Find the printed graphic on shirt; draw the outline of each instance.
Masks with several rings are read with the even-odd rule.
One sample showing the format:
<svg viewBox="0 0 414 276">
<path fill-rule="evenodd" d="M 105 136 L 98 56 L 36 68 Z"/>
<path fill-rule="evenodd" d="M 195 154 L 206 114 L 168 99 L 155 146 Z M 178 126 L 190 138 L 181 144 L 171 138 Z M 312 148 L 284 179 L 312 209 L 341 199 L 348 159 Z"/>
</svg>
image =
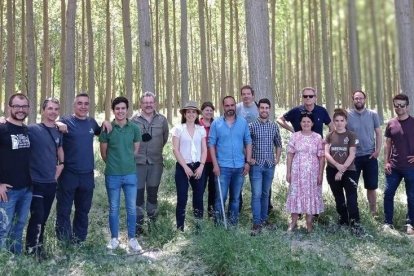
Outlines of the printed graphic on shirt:
<svg viewBox="0 0 414 276">
<path fill-rule="evenodd" d="M 30 144 L 29 137 L 26 135 L 22 134 L 19 134 L 15 135 L 11 135 L 12 149 L 13 150 L 25 148 L 30 148 Z"/>
<path fill-rule="evenodd" d="M 91 128 L 89 132 L 90 134 L 94 135 L 94 130 Z"/>
</svg>

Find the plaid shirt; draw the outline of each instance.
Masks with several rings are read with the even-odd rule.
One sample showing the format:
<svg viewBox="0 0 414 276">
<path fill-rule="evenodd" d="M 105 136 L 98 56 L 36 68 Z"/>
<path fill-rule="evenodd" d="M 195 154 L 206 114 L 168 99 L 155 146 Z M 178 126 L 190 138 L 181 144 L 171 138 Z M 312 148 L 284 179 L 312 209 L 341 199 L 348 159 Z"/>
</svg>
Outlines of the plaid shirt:
<svg viewBox="0 0 414 276">
<path fill-rule="evenodd" d="M 276 123 L 270 121 L 262 122 L 259 117 L 257 120 L 249 124 L 249 128 L 252 140 L 252 158 L 255 159 L 257 165 L 261 166 L 265 166 L 265 165 L 270 167 L 275 165 L 275 160 L 274 147 L 281 147 L 282 145 L 280 136 L 279 129 Z"/>
</svg>

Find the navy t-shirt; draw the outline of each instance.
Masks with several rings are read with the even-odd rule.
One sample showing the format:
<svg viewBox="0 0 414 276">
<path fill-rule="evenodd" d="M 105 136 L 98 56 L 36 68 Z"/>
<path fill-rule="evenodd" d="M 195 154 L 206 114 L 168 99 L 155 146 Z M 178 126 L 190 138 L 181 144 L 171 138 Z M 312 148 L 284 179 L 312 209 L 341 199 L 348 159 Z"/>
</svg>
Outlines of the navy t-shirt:
<svg viewBox="0 0 414 276">
<path fill-rule="evenodd" d="M 63 134 L 63 148 L 65 156 L 65 160 L 64 170 L 68 170 L 74 173 L 89 173 L 94 171 L 94 164 L 93 141 L 94 135 L 99 135 L 101 130 L 94 118 L 87 117 L 87 118 L 83 120 L 77 118 L 73 115 L 69 116 L 61 117 L 60 121 L 66 124 L 68 128 L 68 133 Z"/>
<path fill-rule="evenodd" d="M 31 186 L 30 167 L 30 143 L 27 126 L 20 126 L 7 122 L 4 124 L 0 124 L 0 183 L 5 183 L 13 186 L 13 189 L 22 189 Z"/>
<path fill-rule="evenodd" d="M 48 127 L 42 124 L 33 124 L 28 126 L 30 140 L 31 142 L 31 157 L 30 172 L 33 181 L 41 183 L 52 183 L 56 182 L 55 177 L 57 161 L 57 148 L 62 146 L 62 134 L 54 127 Z"/>
<path fill-rule="evenodd" d="M 327 111 L 323 106 L 315 105 L 313 110 L 311 112 L 313 116 L 314 120 L 314 124 L 312 130 L 319 134 L 323 137 L 323 124 L 328 125 L 331 121 L 331 120 Z M 295 132 L 302 130 L 300 124 L 301 116 L 302 112 L 308 112 L 303 104 L 299 106 L 295 107 L 290 110 L 283 115 L 286 121 L 290 122 L 293 127 Z"/>
</svg>

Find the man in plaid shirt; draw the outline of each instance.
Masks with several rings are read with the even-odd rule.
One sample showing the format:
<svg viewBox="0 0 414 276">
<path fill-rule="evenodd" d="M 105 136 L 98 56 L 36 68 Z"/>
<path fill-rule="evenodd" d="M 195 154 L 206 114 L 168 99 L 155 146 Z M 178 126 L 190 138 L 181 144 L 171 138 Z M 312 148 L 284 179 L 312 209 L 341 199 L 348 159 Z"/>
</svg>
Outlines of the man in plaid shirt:
<svg viewBox="0 0 414 276">
<path fill-rule="evenodd" d="M 252 195 L 251 200 L 251 205 L 253 216 L 252 236 L 259 233 L 263 227 L 270 226 L 268 219 L 269 193 L 274 177 L 275 167 L 279 162 L 281 151 L 281 139 L 278 127 L 276 123 L 269 120 L 269 116 L 271 108 L 271 104 L 269 100 L 264 98 L 258 102 L 259 112 L 259 118 L 253 122 L 249 124 L 249 128 L 252 140 L 252 158 L 250 163 L 251 167 L 249 174 L 250 178 Z"/>
</svg>

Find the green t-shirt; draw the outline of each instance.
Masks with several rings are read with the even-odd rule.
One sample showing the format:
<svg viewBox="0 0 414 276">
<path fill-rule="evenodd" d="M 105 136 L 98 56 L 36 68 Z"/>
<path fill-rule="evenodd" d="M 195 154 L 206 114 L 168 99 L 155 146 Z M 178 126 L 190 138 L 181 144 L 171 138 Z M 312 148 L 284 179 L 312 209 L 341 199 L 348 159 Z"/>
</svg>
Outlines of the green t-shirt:
<svg viewBox="0 0 414 276">
<path fill-rule="evenodd" d="M 113 128 L 110 133 L 104 132 L 101 133 L 99 139 L 100 143 L 107 143 L 107 158 L 106 162 L 105 175 L 126 175 L 136 173 L 134 150 L 134 143 L 141 141 L 141 133 L 138 126 L 128 121 L 122 128 L 113 121 L 111 124 Z"/>
</svg>

